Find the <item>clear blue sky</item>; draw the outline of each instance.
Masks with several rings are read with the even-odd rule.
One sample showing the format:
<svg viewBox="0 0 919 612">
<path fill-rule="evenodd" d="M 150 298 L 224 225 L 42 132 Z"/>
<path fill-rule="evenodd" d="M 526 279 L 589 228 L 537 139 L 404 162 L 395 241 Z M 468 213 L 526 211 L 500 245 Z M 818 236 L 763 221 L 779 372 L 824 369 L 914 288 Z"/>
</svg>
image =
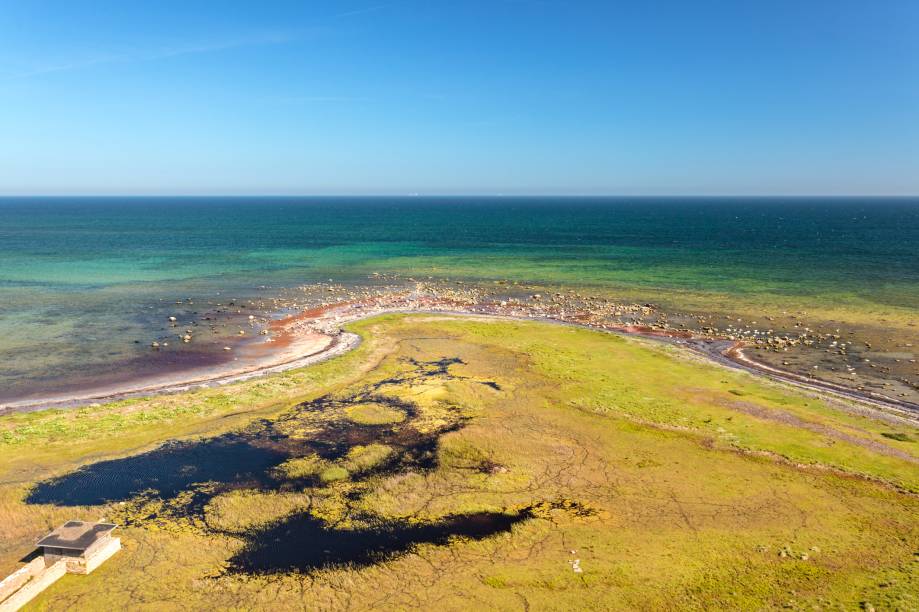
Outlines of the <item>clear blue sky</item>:
<svg viewBox="0 0 919 612">
<path fill-rule="evenodd" d="M 125 2 L 0 0 L 0 193 L 82 194 L 569 193 L 651 194 L 919 194 L 919 0 L 677 0 L 669 1 L 435 0 L 312 2 Z"/>
</svg>

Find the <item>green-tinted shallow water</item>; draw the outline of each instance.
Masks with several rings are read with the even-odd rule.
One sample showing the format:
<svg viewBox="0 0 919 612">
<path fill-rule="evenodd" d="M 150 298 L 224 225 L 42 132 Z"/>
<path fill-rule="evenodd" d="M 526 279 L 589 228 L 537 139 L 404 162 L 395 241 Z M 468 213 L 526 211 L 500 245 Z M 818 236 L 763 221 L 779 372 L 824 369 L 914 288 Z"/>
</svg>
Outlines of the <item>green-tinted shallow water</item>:
<svg viewBox="0 0 919 612">
<path fill-rule="evenodd" d="M 5 198 L 0 203 L 0 401 L 72 387 L 102 374 L 125 378 L 152 367 L 148 344 L 181 299 L 212 300 L 271 296 L 281 288 L 316 280 L 359 281 L 374 272 L 600 286 L 639 299 L 732 299 L 748 304 L 757 302 L 887 312 L 908 318 L 919 309 L 919 199 L 781 199 L 373 198 Z M 209 362 L 209 355 L 173 353 L 162 367 L 178 368 Z"/>
</svg>

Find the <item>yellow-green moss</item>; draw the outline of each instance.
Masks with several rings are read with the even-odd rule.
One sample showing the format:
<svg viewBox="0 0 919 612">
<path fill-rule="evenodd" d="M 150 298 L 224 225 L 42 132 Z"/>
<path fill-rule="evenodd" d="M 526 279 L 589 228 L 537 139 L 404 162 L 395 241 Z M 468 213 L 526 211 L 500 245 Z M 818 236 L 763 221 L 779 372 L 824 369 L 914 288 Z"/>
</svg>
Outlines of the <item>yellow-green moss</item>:
<svg viewBox="0 0 919 612">
<path fill-rule="evenodd" d="M 405 414 L 400 411 L 378 403 L 370 402 L 347 407 L 346 412 L 347 416 L 355 423 L 363 425 L 381 425 L 402 422 L 405 418 Z"/>
</svg>

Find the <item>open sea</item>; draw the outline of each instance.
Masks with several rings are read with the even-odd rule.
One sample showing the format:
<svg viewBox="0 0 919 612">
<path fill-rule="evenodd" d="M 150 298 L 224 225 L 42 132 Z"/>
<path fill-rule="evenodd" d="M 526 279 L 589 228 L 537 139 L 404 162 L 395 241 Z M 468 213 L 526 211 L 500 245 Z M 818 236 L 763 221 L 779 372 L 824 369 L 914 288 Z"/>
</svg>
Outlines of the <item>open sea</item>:
<svg viewBox="0 0 919 612">
<path fill-rule="evenodd" d="M 149 347 L 179 303 L 199 304 L 269 298 L 285 288 L 320 280 L 359 284 L 374 272 L 470 279 L 508 279 L 535 283 L 602 286 L 638 298 L 680 294 L 783 298 L 799 303 L 851 303 L 866 309 L 876 306 L 919 310 L 919 198 L 495 198 L 342 197 L 146 198 L 132 197 L 36 198 L 0 197 L 0 402 L 80 388 L 93 382 L 143 373 L 158 358 L 174 369 L 207 362 L 207 353 L 173 351 L 153 358 Z"/>
</svg>

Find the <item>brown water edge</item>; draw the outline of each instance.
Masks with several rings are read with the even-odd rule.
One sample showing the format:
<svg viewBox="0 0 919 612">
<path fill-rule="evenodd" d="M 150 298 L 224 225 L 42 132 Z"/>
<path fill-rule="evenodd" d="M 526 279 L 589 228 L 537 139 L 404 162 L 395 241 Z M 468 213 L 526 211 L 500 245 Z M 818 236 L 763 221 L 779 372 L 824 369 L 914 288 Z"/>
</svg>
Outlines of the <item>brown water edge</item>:
<svg viewBox="0 0 919 612">
<path fill-rule="evenodd" d="M 15 384 L 0 386 L 0 415 L 52 408 L 69 408 L 157 393 L 179 392 L 196 387 L 223 384 L 269 371 L 305 359 L 326 347 L 334 354 L 354 342 L 354 338 L 328 338 L 328 334 L 309 335 L 306 329 L 292 329 L 291 325 L 317 312 L 313 308 L 326 302 L 334 291 L 332 286 L 313 284 L 300 287 L 258 287 L 271 293 L 241 298 L 222 298 L 218 296 L 177 299 L 159 325 L 125 335 L 115 332 L 102 340 L 112 344 L 121 354 L 104 361 L 89 359 L 79 371 L 57 372 L 53 366 L 32 372 Z M 361 288 L 388 291 L 404 289 L 404 284 L 370 280 L 362 281 Z M 61 350 L 78 354 L 83 348 L 62 338 Z M 356 285 L 336 285 L 334 290 L 347 291 Z"/>
<path fill-rule="evenodd" d="M 349 335 L 334 336 L 289 328 L 289 321 L 273 321 L 267 326 L 272 336 L 222 337 L 215 348 L 203 349 L 184 347 L 179 350 L 153 350 L 148 354 L 119 365 L 118 371 L 99 376 L 88 376 L 78 381 L 67 381 L 50 389 L 46 386 L 32 394 L 0 399 L 0 416 L 11 413 L 36 411 L 50 408 L 65 409 L 154 394 L 176 393 L 196 388 L 225 384 L 313 363 L 312 357 L 317 356 L 319 360 L 344 352 L 356 344 L 357 339 Z"/>
<path fill-rule="evenodd" d="M 235 357 L 224 351 L 190 349 L 183 351 L 152 351 L 147 355 L 140 355 L 120 362 L 110 371 L 85 372 L 79 380 L 67 379 L 35 380 L 30 392 L 0 390 L 0 406 L 12 406 L 24 402 L 32 402 L 39 401 L 43 398 L 89 395 L 97 395 L 107 389 L 132 388 L 143 387 L 180 372 L 208 371 L 233 361 Z"/>
</svg>

